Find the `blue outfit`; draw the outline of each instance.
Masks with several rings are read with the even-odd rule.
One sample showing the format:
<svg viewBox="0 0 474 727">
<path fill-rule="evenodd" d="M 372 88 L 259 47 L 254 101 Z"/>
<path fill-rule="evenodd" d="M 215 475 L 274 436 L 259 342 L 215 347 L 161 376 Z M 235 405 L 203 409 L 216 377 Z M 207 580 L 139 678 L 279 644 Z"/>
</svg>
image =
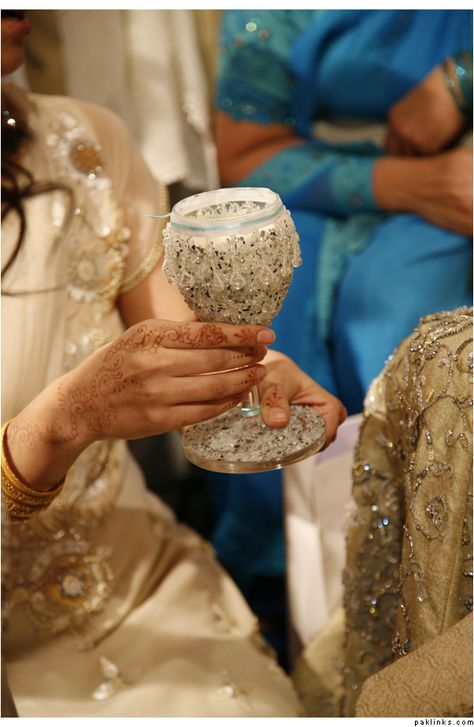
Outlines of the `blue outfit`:
<svg viewBox="0 0 474 727">
<path fill-rule="evenodd" d="M 276 348 L 289 355 L 322 385 L 342 399 L 350 413 L 361 411 L 364 393 L 392 351 L 425 314 L 471 304 L 472 239 L 435 226 L 412 214 L 388 214 L 378 208 L 372 193 L 373 166 L 384 152 L 371 141 L 330 144 L 312 137 L 315 120 L 362 120 L 366 122 L 385 122 L 389 108 L 445 58 L 466 50 L 472 54 L 472 13 L 468 10 L 238 10 L 225 12 L 222 25 L 216 106 L 236 120 L 246 120 L 261 124 L 278 123 L 292 126 L 305 143 L 282 150 L 238 183 L 244 186 L 268 186 L 277 192 L 291 212 L 300 236 L 303 265 L 297 269 L 288 295 L 272 326 L 277 334 Z M 280 473 L 253 476 L 211 475 L 219 516 L 214 542 L 218 555 L 232 571 L 243 567 L 247 573 L 284 573 L 284 557 Z"/>
</svg>

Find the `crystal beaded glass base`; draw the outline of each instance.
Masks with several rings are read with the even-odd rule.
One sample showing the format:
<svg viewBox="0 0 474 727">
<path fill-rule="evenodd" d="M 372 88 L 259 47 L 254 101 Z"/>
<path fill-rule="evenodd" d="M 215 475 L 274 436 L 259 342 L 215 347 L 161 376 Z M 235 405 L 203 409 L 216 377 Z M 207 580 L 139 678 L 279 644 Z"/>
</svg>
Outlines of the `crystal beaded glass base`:
<svg viewBox="0 0 474 727">
<path fill-rule="evenodd" d="M 186 198 L 173 207 L 170 220 L 164 232 L 165 259 L 163 269 L 167 279 L 178 286 L 184 298 L 199 320 L 240 324 L 247 323 L 269 325 L 280 309 L 292 279 L 294 267 L 301 264 L 298 236 L 290 215 L 277 194 L 266 188 L 232 188 L 211 191 Z M 214 419 L 185 428 L 182 439 L 184 451 L 188 459 L 198 466 L 215 471 L 232 472 L 255 472 L 276 469 L 301 459 L 319 450 L 325 440 L 325 421 L 310 407 L 292 405 L 291 423 L 284 429 L 266 428 L 259 414 L 258 395 L 255 388 L 250 400 Z"/>
<path fill-rule="evenodd" d="M 244 417 L 237 406 L 216 418 L 186 428 L 182 437 L 183 448 L 187 457 L 193 464 L 212 471 L 232 473 L 248 473 L 274 470 L 303 459 L 319 451 L 324 444 L 326 428 L 324 419 L 308 406 L 292 405 L 290 423 L 283 429 L 268 428 L 264 425 L 260 416 Z"/>
</svg>

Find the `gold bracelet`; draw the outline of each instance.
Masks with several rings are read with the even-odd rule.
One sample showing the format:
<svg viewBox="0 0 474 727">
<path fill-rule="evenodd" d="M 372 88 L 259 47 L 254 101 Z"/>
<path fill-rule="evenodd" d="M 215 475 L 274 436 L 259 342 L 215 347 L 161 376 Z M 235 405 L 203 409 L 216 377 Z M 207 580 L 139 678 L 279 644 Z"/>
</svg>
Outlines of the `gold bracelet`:
<svg viewBox="0 0 474 727">
<path fill-rule="evenodd" d="M 5 490 L 5 482 L 8 481 L 2 469 L 2 500 L 3 506 L 7 514 L 9 522 L 21 522 L 27 520 L 39 511 L 39 507 L 23 504 L 10 497 Z"/>
<path fill-rule="evenodd" d="M 48 507 L 56 496 L 61 492 L 65 477 L 52 489 L 45 491 L 34 490 L 21 480 L 18 473 L 13 470 L 13 466 L 9 460 L 9 452 L 6 437 L 6 432 L 11 419 L 2 426 L 1 433 L 1 482 L 4 505 L 11 521 L 25 521 L 35 513 Z"/>
<path fill-rule="evenodd" d="M 467 106 L 462 89 L 457 76 L 456 68 L 456 64 L 454 60 L 450 58 L 447 58 L 442 65 L 442 69 L 446 86 L 455 104 L 460 112 L 465 116 L 467 112 Z"/>
</svg>

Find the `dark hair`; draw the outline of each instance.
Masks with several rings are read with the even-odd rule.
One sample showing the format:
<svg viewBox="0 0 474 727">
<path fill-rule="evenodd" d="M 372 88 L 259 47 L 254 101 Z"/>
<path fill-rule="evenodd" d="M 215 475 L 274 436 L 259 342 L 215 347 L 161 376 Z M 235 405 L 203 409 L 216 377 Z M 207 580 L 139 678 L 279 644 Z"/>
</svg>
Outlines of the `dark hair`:
<svg viewBox="0 0 474 727">
<path fill-rule="evenodd" d="M 20 223 L 19 233 L 14 249 L 2 270 L 3 275 L 14 262 L 21 248 L 27 225 L 23 201 L 33 196 L 58 190 L 62 190 L 72 197 L 72 191 L 68 186 L 48 181 L 36 181 L 31 172 L 24 167 L 19 161 L 20 153 L 26 144 L 31 143 L 34 138 L 33 134 L 21 112 L 15 105 L 9 97 L 2 93 L 2 110 L 1 141 L 2 145 L 1 166 L 1 189 L 2 193 L 1 210 L 1 216 L 2 222 L 9 213 L 13 212 L 18 215 Z"/>
</svg>

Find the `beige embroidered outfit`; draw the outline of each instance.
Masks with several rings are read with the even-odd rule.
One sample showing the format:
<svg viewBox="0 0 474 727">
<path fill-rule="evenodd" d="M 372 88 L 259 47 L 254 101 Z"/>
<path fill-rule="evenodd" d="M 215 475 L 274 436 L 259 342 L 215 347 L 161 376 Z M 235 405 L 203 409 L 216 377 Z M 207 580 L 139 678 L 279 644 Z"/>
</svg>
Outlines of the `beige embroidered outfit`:
<svg viewBox="0 0 474 727">
<path fill-rule="evenodd" d="M 295 683 L 310 714 L 334 716 L 467 716 L 472 711 L 472 312 L 469 308 L 425 317 L 412 335 L 402 343 L 368 393 L 353 468 L 354 508 L 347 535 L 344 607 L 306 649 L 295 670 Z"/>
<path fill-rule="evenodd" d="M 124 441 L 99 442 L 85 450 L 68 473 L 63 491 L 46 511 L 27 523 L 3 528 L 4 621 L 3 650 L 12 692 L 20 716 L 294 716 L 300 707 L 290 683 L 258 636 L 256 620 L 233 583 L 216 562 L 207 544 L 191 531 L 176 523 L 170 511 L 145 488 L 144 480 Z M 73 190 L 72 210 L 68 217 L 68 196 L 60 190 L 26 200 L 28 228 L 18 259 L 4 277 L 2 369 L 2 421 L 11 418 L 46 385 L 123 330 L 114 304 L 120 291 L 133 284 L 155 264 L 160 254 L 160 224 L 145 215 L 164 211 L 156 185 L 117 118 L 103 109 L 57 97 L 33 96 L 22 99 L 37 142 L 29 147 L 23 162 L 36 178 L 62 182 Z M 17 222 L 10 214 L 3 225 L 3 254 L 8 258 L 17 235 Z"/>
</svg>

